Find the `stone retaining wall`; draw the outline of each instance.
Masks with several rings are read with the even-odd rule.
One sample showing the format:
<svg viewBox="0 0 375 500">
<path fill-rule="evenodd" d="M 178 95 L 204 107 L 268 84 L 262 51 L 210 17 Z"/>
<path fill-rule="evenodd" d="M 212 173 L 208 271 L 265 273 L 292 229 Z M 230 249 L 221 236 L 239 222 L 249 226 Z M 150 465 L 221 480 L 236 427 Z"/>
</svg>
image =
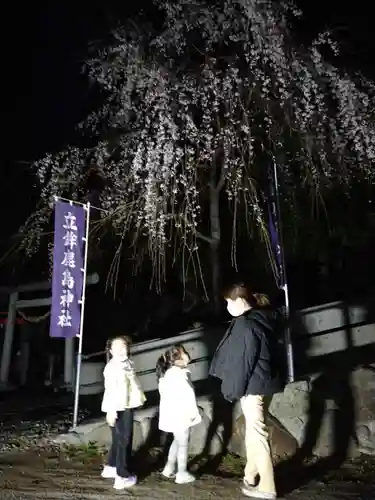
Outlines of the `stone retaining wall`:
<svg viewBox="0 0 375 500">
<path fill-rule="evenodd" d="M 276 459 L 293 455 L 298 447 L 303 446 L 306 438 L 311 442 L 311 452 L 316 455 L 326 456 L 338 451 L 343 447 L 347 447 L 351 456 L 359 451 L 375 455 L 375 373 L 367 369 L 359 369 L 351 375 L 350 380 L 339 380 L 341 391 L 324 375 L 312 377 L 309 381 L 302 381 L 289 385 L 283 393 L 274 396 L 270 409 L 269 423 L 272 446 Z M 134 451 L 138 450 L 142 447 L 157 444 L 161 438 L 157 426 L 157 405 L 140 409 L 135 412 L 134 435 Z M 104 419 L 80 425 L 76 432 L 62 435 L 57 438 L 56 442 L 73 444 L 95 442 L 107 446 L 110 442 L 110 431 Z M 207 434 L 213 420 L 213 403 L 210 396 L 198 397 L 198 403 L 202 417 L 202 423 L 192 429 L 190 451 L 191 455 L 199 455 L 204 451 Z M 239 404 L 233 410 L 233 432 L 228 447 L 231 452 L 244 456 L 244 425 Z M 224 425 L 221 421 L 214 433 L 207 451 L 212 455 L 222 452 Z"/>
<path fill-rule="evenodd" d="M 375 372 L 370 368 L 360 368 L 352 372 L 340 371 L 339 367 L 332 367 L 331 370 L 310 377 L 309 381 L 302 381 L 288 386 L 283 394 L 274 396 L 270 409 L 271 413 L 275 416 L 297 441 L 301 447 L 307 438 L 312 444 L 315 455 L 324 456 L 330 455 L 347 442 L 351 454 L 359 451 L 375 455 Z"/>
<path fill-rule="evenodd" d="M 224 426 L 230 422 L 220 422 L 213 433 L 209 443 L 205 442 L 213 419 L 213 408 L 212 401 L 207 397 L 199 397 L 198 403 L 202 419 L 201 423 L 191 429 L 190 446 L 189 453 L 196 456 L 201 454 L 214 455 L 220 454 L 223 450 L 223 436 L 225 431 Z M 137 410 L 135 414 L 133 441 L 133 449 L 136 452 L 161 443 L 162 434 L 157 428 L 158 418 L 158 406 L 151 407 Z M 111 442 L 111 431 L 103 418 L 82 425 L 74 432 L 60 435 L 55 439 L 56 443 L 76 445 L 94 442 L 104 446 L 109 446 Z M 270 416 L 269 422 L 271 442 L 276 460 L 292 455 L 298 447 L 298 443 L 275 417 Z M 240 456 L 245 456 L 244 439 L 244 423 L 240 408 L 235 406 L 233 414 L 234 418 L 230 441 L 227 446 L 229 451 Z"/>
<path fill-rule="evenodd" d="M 296 370 L 299 381 L 289 385 L 283 393 L 275 396 L 270 409 L 274 449 L 283 449 L 286 454 L 291 454 L 297 445 L 309 452 L 324 456 L 341 452 L 345 446 L 353 453 L 359 451 L 375 454 L 375 370 L 372 366 L 375 362 L 375 318 L 371 315 L 375 304 L 358 301 L 353 304 L 338 302 L 306 309 L 294 315 L 292 328 L 294 353 Z M 145 391 L 155 391 L 157 387 L 155 368 L 157 358 L 173 343 L 184 343 L 192 358 L 191 369 L 192 379 L 197 385 L 206 381 L 210 358 L 225 329 L 224 325 L 210 330 L 199 328 L 168 339 L 160 339 L 135 345 L 133 351 L 135 365 L 143 387 Z M 210 388 L 206 387 L 199 399 L 203 419 L 201 425 L 192 430 L 191 453 L 200 453 L 204 445 L 206 434 L 212 420 L 213 404 L 210 397 Z M 134 444 L 135 448 L 142 446 L 148 438 L 155 422 L 157 406 L 138 410 L 135 417 Z M 109 443 L 109 430 L 102 421 L 80 426 L 78 434 L 63 436 L 59 440 L 94 441 L 104 444 Z M 239 418 L 241 413 L 237 406 L 234 411 L 234 426 L 231 447 L 234 452 L 242 454 L 243 421 Z M 213 440 L 211 452 L 215 453 L 221 448 L 222 430 L 219 428 Z"/>
</svg>

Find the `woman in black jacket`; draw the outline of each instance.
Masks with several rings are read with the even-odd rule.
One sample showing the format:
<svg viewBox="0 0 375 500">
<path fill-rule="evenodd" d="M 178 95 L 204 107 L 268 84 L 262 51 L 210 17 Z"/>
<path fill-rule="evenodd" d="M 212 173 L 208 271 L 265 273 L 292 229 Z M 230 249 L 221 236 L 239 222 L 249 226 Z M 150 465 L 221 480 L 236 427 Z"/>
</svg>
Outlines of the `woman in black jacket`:
<svg viewBox="0 0 375 500">
<path fill-rule="evenodd" d="M 273 394 L 282 391 L 285 385 L 282 372 L 283 360 L 277 330 L 277 313 L 270 308 L 268 298 L 263 295 L 251 293 L 245 285 L 238 284 L 230 287 L 225 293 L 228 311 L 234 319 L 215 352 L 210 369 L 210 375 L 221 380 L 221 390 L 225 399 L 232 402 L 240 400 L 246 424 L 246 448 L 247 460 L 242 491 L 245 496 L 274 500 L 276 496 L 273 467 L 265 417 Z M 256 488 L 256 478 L 259 474 L 259 482 Z"/>
</svg>

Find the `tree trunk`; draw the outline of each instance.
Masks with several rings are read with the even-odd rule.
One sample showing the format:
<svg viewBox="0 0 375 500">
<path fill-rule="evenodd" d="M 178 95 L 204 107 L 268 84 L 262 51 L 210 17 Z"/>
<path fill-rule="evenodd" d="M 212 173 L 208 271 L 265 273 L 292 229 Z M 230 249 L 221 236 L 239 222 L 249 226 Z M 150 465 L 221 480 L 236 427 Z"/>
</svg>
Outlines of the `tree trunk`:
<svg viewBox="0 0 375 500">
<path fill-rule="evenodd" d="M 212 181 L 210 185 L 210 251 L 212 280 L 211 285 L 212 298 L 214 310 L 214 312 L 217 316 L 220 312 L 220 303 L 221 281 L 220 258 L 221 227 L 220 221 L 219 204 L 220 192 L 217 185 Z M 213 168 L 214 173 L 215 175 L 215 169 Z"/>
<path fill-rule="evenodd" d="M 211 264 L 211 276 L 210 297 L 215 315 L 219 315 L 221 308 L 221 262 L 220 255 L 221 233 L 220 208 L 220 195 L 225 183 L 225 173 L 224 169 L 220 170 L 215 160 L 210 166 L 208 191 L 209 199 L 210 234 L 205 235 L 197 231 L 197 237 L 209 244 Z"/>
</svg>

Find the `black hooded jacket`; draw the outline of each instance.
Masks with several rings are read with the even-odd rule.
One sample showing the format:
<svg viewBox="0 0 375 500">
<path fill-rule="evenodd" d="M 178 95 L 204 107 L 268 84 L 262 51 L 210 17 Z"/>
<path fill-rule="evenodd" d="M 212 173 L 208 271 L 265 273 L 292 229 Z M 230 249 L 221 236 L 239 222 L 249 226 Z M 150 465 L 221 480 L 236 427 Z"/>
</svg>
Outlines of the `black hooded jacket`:
<svg viewBox="0 0 375 500">
<path fill-rule="evenodd" d="M 269 396 L 278 392 L 282 392 L 285 386 L 285 380 L 283 369 L 285 363 L 284 354 L 280 346 L 280 336 L 277 331 L 278 326 L 277 313 L 269 309 L 253 309 L 234 319 L 216 350 L 211 363 L 209 374 L 221 380 L 221 391 L 225 399 L 229 401 L 235 401 L 246 395 L 258 395 Z"/>
</svg>

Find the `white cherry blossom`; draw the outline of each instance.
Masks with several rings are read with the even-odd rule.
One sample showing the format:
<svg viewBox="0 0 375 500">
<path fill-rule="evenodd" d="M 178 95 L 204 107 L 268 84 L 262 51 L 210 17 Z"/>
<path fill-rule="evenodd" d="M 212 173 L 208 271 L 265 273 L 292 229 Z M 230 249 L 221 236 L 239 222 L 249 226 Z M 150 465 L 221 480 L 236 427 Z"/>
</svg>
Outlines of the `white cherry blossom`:
<svg viewBox="0 0 375 500">
<path fill-rule="evenodd" d="M 374 87 L 361 75 L 349 75 L 324 60 L 322 53 L 323 46 L 335 56 L 337 48 L 324 33 L 309 47 L 301 49 L 294 44 L 288 26 L 288 19 L 299 14 L 292 4 L 260 0 L 225 0 L 221 3 L 186 0 L 154 0 L 164 16 L 164 28 L 160 31 L 124 28 L 113 33 L 112 43 L 98 50 L 85 65 L 88 76 L 104 90 L 106 97 L 102 107 L 90 115 L 80 127 L 83 135 L 97 136 L 96 146 L 91 149 L 72 147 L 55 155 L 49 154 L 36 163 L 35 170 L 41 187 L 41 205 L 23 229 L 27 235 L 25 246 L 31 251 L 39 246 L 42 231 L 49 220 L 53 195 L 64 195 L 75 199 L 84 198 L 83 186 L 89 163 L 96 163 L 105 182 L 101 194 L 101 208 L 106 210 L 119 234 L 133 233 L 135 238 L 147 238 L 147 251 L 156 264 L 164 260 L 168 246 L 172 245 L 175 237 L 192 252 L 196 251 L 203 208 L 209 196 L 208 180 L 214 168 L 222 202 L 225 198 L 235 217 L 249 218 L 263 232 L 266 226 L 263 212 L 266 164 L 273 156 L 278 163 L 283 201 L 292 205 L 296 186 L 304 186 L 312 191 L 340 184 L 350 185 L 354 179 L 374 181 L 375 133 L 373 116 L 374 104 Z"/>
</svg>

